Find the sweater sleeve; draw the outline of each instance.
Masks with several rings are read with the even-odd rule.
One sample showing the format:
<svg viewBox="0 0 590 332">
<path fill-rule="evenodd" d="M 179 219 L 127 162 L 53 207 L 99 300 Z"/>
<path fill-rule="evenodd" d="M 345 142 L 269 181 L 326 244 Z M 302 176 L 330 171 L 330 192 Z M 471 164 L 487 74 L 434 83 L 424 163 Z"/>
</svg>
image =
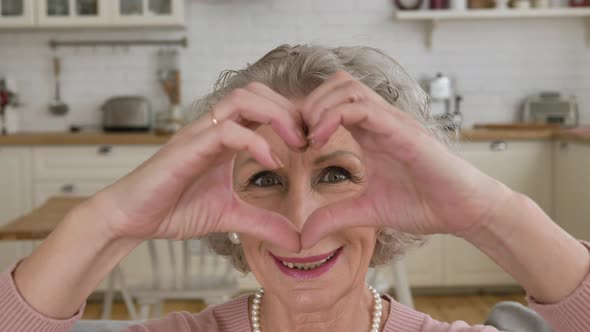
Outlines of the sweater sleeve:
<svg viewBox="0 0 590 332">
<path fill-rule="evenodd" d="M 24 332 L 28 331 L 61 332 L 66 332 L 70 331 L 75 322 L 79 320 L 82 316 L 85 304 L 82 305 L 77 314 L 70 318 L 61 320 L 47 317 L 37 312 L 26 302 L 17 289 L 14 280 L 12 273 L 18 264 L 16 263 L 0 274 L 0 331 Z"/>
<path fill-rule="evenodd" d="M 568 296 L 559 302 L 551 304 L 541 304 L 537 302 L 528 294 L 527 299 L 530 308 L 534 310 L 557 332 L 587 332 L 590 325 L 590 272 L 578 287 Z M 420 332 L 497 332 L 498 330 L 493 327 L 480 325 L 470 326 L 466 323 L 462 321 L 458 321 L 451 323 L 442 323 L 433 319 L 429 316 L 425 316 Z M 582 242 L 590 251 L 590 243 L 582 241 Z"/>
<path fill-rule="evenodd" d="M 582 283 L 567 297 L 559 302 L 551 304 L 542 304 L 537 302 L 530 296 L 526 297 L 530 307 L 542 316 L 556 331 L 563 332 L 582 332 L 587 331 L 590 324 L 590 274 L 588 274 Z M 590 251 L 590 243 L 583 241 L 582 242 Z"/>
</svg>

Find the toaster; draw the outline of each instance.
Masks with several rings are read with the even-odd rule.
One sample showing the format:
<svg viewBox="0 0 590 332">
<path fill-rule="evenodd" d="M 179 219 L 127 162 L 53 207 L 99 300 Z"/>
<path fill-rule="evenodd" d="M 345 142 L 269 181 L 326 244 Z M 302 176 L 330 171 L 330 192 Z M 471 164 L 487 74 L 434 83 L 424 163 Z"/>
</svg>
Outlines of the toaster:
<svg viewBox="0 0 590 332">
<path fill-rule="evenodd" d="M 524 104 L 522 115 L 522 121 L 528 123 L 558 124 L 564 127 L 573 127 L 577 126 L 579 121 L 578 106 L 575 96 L 565 97 L 556 92 L 545 92 L 538 95 L 532 96 L 527 98 Z"/>
<path fill-rule="evenodd" d="M 103 130 L 107 132 L 140 132 L 149 131 L 152 126 L 151 106 L 149 102 L 145 97 L 139 96 L 116 96 L 105 101 L 101 108 L 103 112 Z"/>
</svg>

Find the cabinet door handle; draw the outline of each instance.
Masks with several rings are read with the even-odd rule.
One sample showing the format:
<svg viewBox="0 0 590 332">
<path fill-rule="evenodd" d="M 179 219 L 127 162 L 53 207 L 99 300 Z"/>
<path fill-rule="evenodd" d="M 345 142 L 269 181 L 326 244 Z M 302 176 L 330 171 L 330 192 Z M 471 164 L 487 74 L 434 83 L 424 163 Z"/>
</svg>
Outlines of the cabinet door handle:
<svg viewBox="0 0 590 332">
<path fill-rule="evenodd" d="M 495 151 L 503 151 L 507 150 L 508 146 L 507 142 L 505 141 L 495 141 L 490 144 L 490 150 Z"/>
<path fill-rule="evenodd" d="M 561 141 L 559 144 L 560 149 L 563 150 L 567 150 L 569 147 L 569 145 L 567 141 Z"/>
<path fill-rule="evenodd" d="M 66 194 L 73 193 L 75 189 L 75 186 L 72 184 L 66 184 L 62 186 L 60 190 L 61 190 L 61 192 Z"/>
<path fill-rule="evenodd" d="M 98 149 L 98 154 L 105 155 L 109 155 L 112 150 L 112 146 L 104 145 L 106 146 L 100 146 Z"/>
</svg>

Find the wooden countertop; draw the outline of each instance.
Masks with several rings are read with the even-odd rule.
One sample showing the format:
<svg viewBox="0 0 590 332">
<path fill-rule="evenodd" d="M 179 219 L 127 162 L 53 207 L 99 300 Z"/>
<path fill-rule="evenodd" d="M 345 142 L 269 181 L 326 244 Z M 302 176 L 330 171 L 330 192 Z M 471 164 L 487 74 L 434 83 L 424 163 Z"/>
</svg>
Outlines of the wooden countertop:
<svg viewBox="0 0 590 332">
<path fill-rule="evenodd" d="M 167 142 L 171 135 L 159 135 L 152 133 L 107 133 L 98 132 L 94 133 L 22 133 L 11 135 L 0 135 L 0 146 L 59 145 L 161 145 Z M 478 141 L 501 140 L 546 140 L 555 139 L 584 142 L 590 144 L 590 128 L 579 128 L 571 130 L 553 130 L 549 129 L 537 130 L 521 130 L 517 129 L 513 130 L 481 129 L 465 129 L 461 131 L 459 137 L 461 141 L 473 142 Z"/>
<path fill-rule="evenodd" d="M 0 228 L 0 240 L 6 240 L 10 241 L 17 240 L 41 240 L 47 237 L 57 226 L 71 209 L 88 198 L 82 197 L 52 197 L 41 206 L 29 213 L 16 219 Z"/>
<path fill-rule="evenodd" d="M 63 132 L 65 133 L 22 133 L 10 135 L 0 135 L 0 145 L 80 145 L 161 145 L 167 142 L 171 135 L 159 135 L 152 133 L 109 133 L 97 132 L 75 133 Z"/>
</svg>

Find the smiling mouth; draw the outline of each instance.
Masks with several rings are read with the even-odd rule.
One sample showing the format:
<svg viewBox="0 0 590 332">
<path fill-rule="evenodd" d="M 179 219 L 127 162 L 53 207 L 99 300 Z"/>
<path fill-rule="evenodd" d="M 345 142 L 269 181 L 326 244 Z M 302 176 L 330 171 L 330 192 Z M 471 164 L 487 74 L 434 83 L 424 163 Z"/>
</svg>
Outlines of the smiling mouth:
<svg viewBox="0 0 590 332">
<path fill-rule="evenodd" d="M 280 270 L 287 275 L 296 279 L 312 279 L 318 277 L 327 272 L 332 268 L 339 257 L 344 247 L 341 247 L 329 253 L 316 256 L 306 257 L 295 257 L 289 258 L 277 256 L 269 252 L 269 253 Z"/>
<path fill-rule="evenodd" d="M 283 265 L 291 269 L 305 270 L 309 270 L 317 268 L 325 264 L 329 261 L 336 255 L 337 251 L 335 251 L 327 257 L 321 260 L 315 262 L 307 263 L 294 263 L 281 260 L 280 261 Z"/>
</svg>

